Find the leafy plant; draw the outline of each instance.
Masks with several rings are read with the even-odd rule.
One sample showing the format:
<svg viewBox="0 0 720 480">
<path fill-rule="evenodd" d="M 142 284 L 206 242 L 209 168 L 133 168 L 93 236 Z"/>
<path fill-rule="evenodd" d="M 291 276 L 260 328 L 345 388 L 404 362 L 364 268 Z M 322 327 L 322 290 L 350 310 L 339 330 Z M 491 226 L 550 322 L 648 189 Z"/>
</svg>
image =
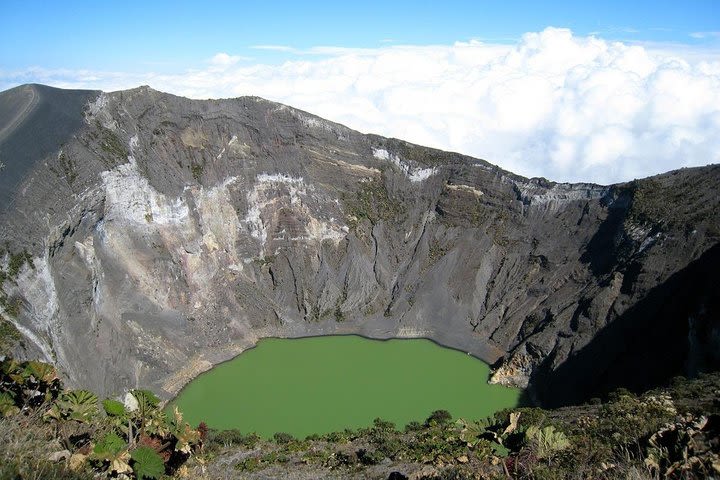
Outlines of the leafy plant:
<svg viewBox="0 0 720 480">
<path fill-rule="evenodd" d="M 0 416 L 7 417 L 16 414 L 21 410 L 16 406 L 13 396 L 10 392 L 0 392 Z"/>
<path fill-rule="evenodd" d="M 541 429 L 536 426 L 529 427 L 526 432 L 526 437 L 533 442 L 536 447 L 538 457 L 544 459 L 550 458 L 555 454 L 568 448 L 572 445 L 566 435 L 562 431 L 557 431 L 552 424 Z"/>
<path fill-rule="evenodd" d="M 109 416 L 114 417 L 124 416 L 127 412 L 123 403 L 116 400 L 111 399 L 107 399 L 102 402 L 105 413 Z"/>
<path fill-rule="evenodd" d="M 455 423 L 459 431 L 459 438 L 469 446 L 473 447 L 479 443 L 490 425 L 490 422 L 486 419 L 478 421 L 468 421 L 464 419 L 460 419 Z"/>
<path fill-rule="evenodd" d="M 460 418 L 456 423 L 459 433 L 459 438 L 470 448 L 479 448 L 478 454 L 482 458 L 486 456 L 491 452 L 497 456 L 501 457 L 505 457 L 509 455 L 510 451 L 504 444 L 504 436 L 516 430 L 519 414 L 511 414 L 511 422 L 509 426 L 505 428 L 501 434 L 497 433 L 494 429 L 498 429 L 498 425 L 494 424 L 490 418 L 477 421 L 468 421 Z"/>
<path fill-rule="evenodd" d="M 190 453 L 193 446 L 199 444 L 201 436 L 200 431 L 191 428 L 187 423 L 183 422 L 183 417 L 177 407 L 174 407 L 174 417 L 170 425 L 170 433 L 176 438 L 175 450 L 184 453 Z"/>
<path fill-rule="evenodd" d="M 133 472 L 129 464 L 130 455 L 127 450 L 127 445 L 122 438 L 114 432 L 110 432 L 103 437 L 94 447 L 92 455 L 93 459 L 100 462 L 105 466 L 105 471 L 110 474 L 115 473 L 119 474 Z"/>
<path fill-rule="evenodd" d="M 140 446 L 131 452 L 132 464 L 132 468 L 138 480 L 149 479 L 157 479 L 161 477 L 165 471 L 164 460 L 152 448 L 145 446 Z"/>
<path fill-rule="evenodd" d="M 38 382 L 43 383 L 49 383 L 58 378 L 55 368 L 48 364 L 36 361 L 28 361 L 24 371 Z"/>
<path fill-rule="evenodd" d="M 53 404 L 46 414 L 46 417 L 57 420 L 69 420 L 84 423 L 88 423 L 94 420 L 99 413 L 98 404 L 98 399 L 96 395 L 86 390 L 74 390 L 62 394 Z"/>
<path fill-rule="evenodd" d="M 146 434 L 164 436 L 168 434 L 167 423 L 167 418 L 164 412 L 159 407 L 160 400 L 154 393 L 148 390 L 135 389 L 130 392 L 131 398 L 135 399 L 137 403 L 137 408 L 132 413 L 132 417 L 138 421 L 139 425 L 137 432 L 139 434 Z"/>
<path fill-rule="evenodd" d="M 39 362 L 19 362 L 13 359 L 8 359 L 0 362 L 0 392 L 6 392 L 10 394 L 17 408 L 21 410 L 27 408 L 35 407 L 56 398 L 61 390 L 61 384 L 53 367 Z"/>
<path fill-rule="evenodd" d="M 506 447 L 500 443 L 490 441 L 492 442 L 489 442 L 494 454 L 499 457 L 503 458 L 508 456 L 510 454 L 510 450 Z"/>
</svg>

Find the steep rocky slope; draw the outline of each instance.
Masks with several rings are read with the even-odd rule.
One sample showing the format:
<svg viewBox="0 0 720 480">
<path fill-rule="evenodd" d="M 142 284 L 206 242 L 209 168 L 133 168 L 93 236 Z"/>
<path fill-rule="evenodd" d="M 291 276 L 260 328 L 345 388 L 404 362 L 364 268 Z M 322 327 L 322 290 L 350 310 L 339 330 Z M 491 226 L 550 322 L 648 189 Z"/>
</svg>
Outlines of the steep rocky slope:
<svg viewBox="0 0 720 480">
<path fill-rule="evenodd" d="M 529 393 L 545 404 L 570 403 L 616 386 L 647 387 L 672 374 L 717 367 L 720 342 L 717 275 L 720 259 L 720 166 L 683 170 L 623 185 L 562 184 L 514 175 L 484 161 L 358 132 L 286 106 L 251 97 L 223 100 L 194 101 L 143 88 L 111 93 L 66 91 L 31 84 L 0 93 L 0 188 L 0 242 L 4 242 L 1 306 L 25 339 L 13 353 L 55 362 L 71 385 L 91 387 L 102 394 L 118 393 L 130 387 L 150 387 L 168 397 L 200 372 L 241 352 L 261 337 L 353 333 L 374 337 L 427 337 L 498 364 L 491 381 L 530 387 Z"/>
</svg>

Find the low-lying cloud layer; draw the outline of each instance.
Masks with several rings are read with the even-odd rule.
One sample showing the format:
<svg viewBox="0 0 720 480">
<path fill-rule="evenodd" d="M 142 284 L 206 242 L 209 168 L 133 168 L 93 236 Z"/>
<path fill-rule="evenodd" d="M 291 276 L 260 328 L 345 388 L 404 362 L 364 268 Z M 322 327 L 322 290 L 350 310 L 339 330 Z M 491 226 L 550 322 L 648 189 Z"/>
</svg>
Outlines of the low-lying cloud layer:
<svg viewBox="0 0 720 480">
<path fill-rule="evenodd" d="M 600 183 L 625 181 L 677 168 L 720 162 L 720 56 L 715 52 L 697 52 L 685 47 L 642 47 L 590 37 L 576 37 L 567 29 L 549 28 L 539 33 L 528 33 L 514 46 L 486 44 L 474 41 L 446 46 L 391 46 L 375 49 L 350 49 L 323 47 L 306 50 L 281 47 L 298 59 L 278 65 L 251 65 L 249 59 L 218 52 L 203 68 L 175 75 L 45 71 L 40 69 L 18 73 L 0 72 L 0 85 L 10 86 L 30 80 L 65 87 L 112 90 L 148 84 L 159 90 L 196 98 L 211 98 L 256 95 L 295 106 L 359 130 L 405 139 L 417 143 L 474 155 L 526 176 L 541 176 L 560 181 L 590 181 Z"/>
</svg>

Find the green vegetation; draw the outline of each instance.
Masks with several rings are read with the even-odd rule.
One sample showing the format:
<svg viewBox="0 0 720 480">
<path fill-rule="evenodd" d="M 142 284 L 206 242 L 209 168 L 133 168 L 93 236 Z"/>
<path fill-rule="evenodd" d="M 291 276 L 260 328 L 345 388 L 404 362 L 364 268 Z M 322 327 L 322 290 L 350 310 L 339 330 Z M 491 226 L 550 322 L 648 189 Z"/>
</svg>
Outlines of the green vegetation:
<svg viewBox="0 0 720 480">
<path fill-rule="evenodd" d="M 9 258 L 7 273 L 8 278 L 14 281 L 22 268 L 26 263 L 34 269 L 34 266 L 32 261 L 32 257 L 26 249 L 19 253 L 10 253 Z"/>
<path fill-rule="evenodd" d="M 667 193 L 660 183 L 652 179 L 646 179 L 639 181 L 636 180 L 628 183 L 627 188 L 632 195 L 632 203 L 628 214 L 628 218 L 635 223 L 642 224 L 649 224 L 653 225 L 662 223 L 660 219 L 665 217 L 668 209 L 667 204 L 668 200 Z M 676 219 L 668 219 L 672 225 Z"/>
<path fill-rule="evenodd" d="M 96 395 L 88 390 L 64 390 L 53 366 L 40 362 L 20 362 L 10 359 L 0 362 L 0 440 L 5 448 L 0 453 L 0 478 L 90 478 L 100 473 L 107 477 L 118 477 L 139 479 L 159 479 L 178 470 L 202 445 L 203 429 L 193 429 L 185 422 L 177 409 L 169 419 L 160 406 L 159 401 L 151 391 L 132 390 L 126 398 L 127 405 L 109 398 L 100 404 Z"/>
<path fill-rule="evenodd" d="M 475 417 L 487 416 L 500 409 L 516 405 L 520 396 L 517 390 L 487 383 L 489 369 L 486 364 L 462 352 L 443 348 L 425 339 L 377 341 L 355 336 L 326 336 L 300 339 L 264 339 L 254 348 L 198 377 L 189 384 L 172 403 L 180 407 L 193 424 L 203 421 L 210 427 L 221 429 L 235 428 L 247 432 L 256 432 L 267 439 L 280 430 L 300 438 L 313 433 L 322 434 L 347 427 L 355 428 L 370 425 L 378 415 L 401 425 L 426 416 L 439 407 L 460 416 Z"/>
<path fill-rule="evenodd" d="M 261 267 L 268 266 L 266 265 L 271 265 L 275 262 L 276 258 L 276 255 L 266 255 L 266 256 L 255 258 L 254 261 Z"/>
<path fill-rule="evenodd" d="M 14 346 L 22 340 L 22 336 L 13 323 L 6 319 L 0 315 L 0 355 L 7 355 Z"/>
<path fill-rule="evenodd" d="M 720 199 L 716 194 L 716 176 L 709 175 L 700 179 L 694 178 L 681 170 L 660 179 L 651 178 L 633 181 L 617 187 L 621 194 L 626 192 L 631 195 L 631 203 L 628 213 L 628 220 L 633 223 L 663 230 L 672 229 L 684 230 L 688 232 L 701 226 L 711 235 L 720 237 L 720 222 L 716 213 L 720 207 Z"/>
<path fill-rule="evenodd" d="M 9 297 L 4 292 L 0 290 L 0 305 L 4 309 L 5 313 L 13 317 L 17 317 L 20 313 L 22 305 L 22 302 L 20 298 L 15 296 Z"/>
<path fill-rule="evenodd" d="M 386 144 L 382 147 L 388 151 L 398 155 L 403 159 L 412 161 L 424 166 L 436 166 L 457 163 L 464 163 L 464 157 L 460 154 L 452 152 L 447 152 L 417 145 L 412 144 L 401 140 L 393 139 L 386 139 Z"/>
<path fill-rule="evenodd" d="M 204 171 L 204 165 L 197 163 L 193 162 L 190 167 L 192 175 L 195 180 L 199 182 L 200 181 Z"/>
<path fill-rule="evenodd" d="M 88 131 L 86 138 L 80 139 L 84 146 L 91 148 L 91 144 L 94 143 L 98 145 L 102 153 L 101 157 L 105 165 L 110 168 L 126 162 L 129 155 L 128 150 L 125 145 L 120 139 L 115 132 L 104 126 L 98 121 L 95 121 L 95 128 Z M 65 173 L 65 166 L 61 164 Z"/>
<path fill-rule="evenodd" d="M 373 178 L 361 183 L 357 191 L 352 195 L 348 195 L 344 198 L 345 210 L 348 215 L 347 223 L 353 229 L 357 228 L 358 224 L 364 220 L 370 221 L 371 226 L 381 221 L 387 221 L 395 218 L 403 214 L 405 210 L 401 202 L 396 199 L 391 198 L 386 188 L 383 178 Z"/>
<path fill-rule="evenodd" d="M 61 152 L 58 158 L 59 163 L 68 182 L 68 183 L 73 184 L 76 179 L 78 175 L 76 169 L 75 163 L 65 152 Z"/>
<path fill-rule="evenodd" d="M 428 259 L 430 266 L 436 262 L 445 255 L 447 254 L 448 248 L 444 246 L 437 240 L 433 240 L 429 246 Z"/>
<path fill-rule="evenodd" d="M 0 249 L 0 261 L 6 252 L 8 256 L 7 267 L 5 270 L 0 263 L 0 305 L 4 310 L 6 314 L 15 317 L 19 315 L 22 304 L 21 299 L 15 296 L 11 296 L 6 293 L 4 287 L 6 281 L 15 282 L 19 273 L 25 264 L 29 265 L 33 269 L 35 268 L 31 255 L 26 249 L 19 253 L 13 253 L 5 248 Z M 3 339 L 0 335 L 0 345 Z M 3 326 L 6 331 L 9 327 Z"/>
<path fill-rule="evenodd" d="M 126 161 L 129 153 L 124 145 L 113 131 L 99 125 L 98 124 L 99 130 L 99 144 L 102 150 L 111 157 L 112 163 L 122 163 Z"/>
</svg>

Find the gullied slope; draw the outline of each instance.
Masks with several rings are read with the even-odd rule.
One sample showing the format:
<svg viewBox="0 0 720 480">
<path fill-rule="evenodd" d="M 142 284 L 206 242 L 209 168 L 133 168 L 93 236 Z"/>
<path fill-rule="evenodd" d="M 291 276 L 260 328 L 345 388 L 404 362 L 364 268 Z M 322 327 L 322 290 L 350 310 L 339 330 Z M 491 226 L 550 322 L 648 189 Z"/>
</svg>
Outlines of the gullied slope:
<svg viewBox="0 0 720 480">
<path fill-rule="evenodd" d="M 536 400 L 551 404 L 585 398 L 599 390 L 625 384 L 642 388 L 668 375 L 718 365 L 718 283 L 712 281 L 718 265 L 720 167 L 715 166 L 679 171 L 622 185 L 563 184 L 519 177 L 480 160 L 353 131 L 293 108 L 252 97 L 224 100 L 193 101 L 144 88 L 91 95 L 77 119 L 82 126 L 68 134 L 55 150 L 38 153 L 11 191 L 12 205 L 0 213 L 0 241 L 7 242 L 3 258 L 2 309 L 26 339 L 14 353 L 55 362 L 71 385 L 90 387 L 104 395 L 147 386 L 169 397 L 196 374 L 241 352 L 262 337 L 357 333 L 372 337 L 427 337 L 498 364 L 491 381 L 529 387 Z M 45 135 L 42 124 L 35 124 L 37 137 Z M 0 153 L 13 138 L 0 139 Z"/>
</svg>

